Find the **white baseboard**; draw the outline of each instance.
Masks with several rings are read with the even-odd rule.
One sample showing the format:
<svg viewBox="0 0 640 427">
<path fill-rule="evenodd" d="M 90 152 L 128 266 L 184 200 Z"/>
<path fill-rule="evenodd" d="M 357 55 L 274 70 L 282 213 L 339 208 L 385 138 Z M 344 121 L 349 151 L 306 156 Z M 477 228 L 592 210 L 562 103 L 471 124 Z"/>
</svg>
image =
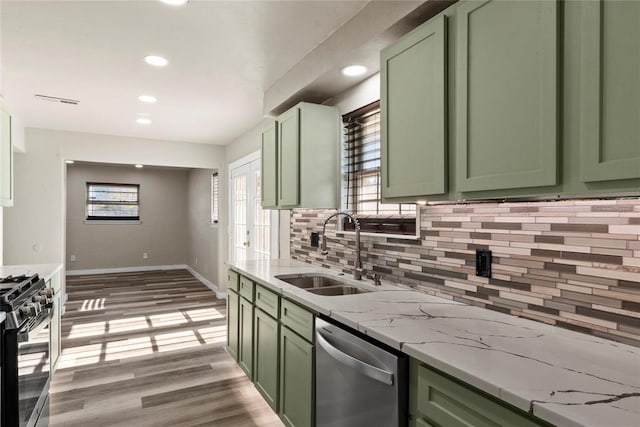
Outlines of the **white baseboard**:
<svg viewBox="0 0 640 427">
<path fill-rule="evenodd" d="M 188 269 L 188 266 L 184 264 L 178 265 L 170 265 L 148 266 L 127 267 L 117 268 L 94 269 L 78 270 L 67 270 L 66 273 L 69 276 L 81 275 L 100 274 L 120 273 L 137 272 L 160 270 Z"/>
<path fill-rule="evenodd" d="M 219 291 L 218 286 L 207 279 L 188 265 L 184 267 L 196 278 L 200 281 L 206 286 L 216 293 L 216 297 L 220 299 L 226 299 L 226 293 Z"/>
</svg>

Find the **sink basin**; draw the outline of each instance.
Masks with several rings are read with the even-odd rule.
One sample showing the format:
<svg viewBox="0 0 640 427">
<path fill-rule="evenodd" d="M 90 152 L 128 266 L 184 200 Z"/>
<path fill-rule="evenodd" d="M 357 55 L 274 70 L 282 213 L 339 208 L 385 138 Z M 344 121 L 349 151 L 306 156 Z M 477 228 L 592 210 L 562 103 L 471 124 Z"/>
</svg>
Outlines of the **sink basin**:
<svg viewBox="0 0 640 427">
<path fill-rule="evenodd" d="M 339 286 L 332 286 L 319 288 L 307 289 L 308 292 L 318 295 L 329 296 L 349 295 L 365 293 L 372 292 L 366 289 L 360 288 L 354 286 L 342 285 Z"/>
<path fill-rule="evenodd" d="M 314 288 L 318 288 L 340 286 L 344 285 L 342 282 L 333 278 L 321 275 L 289 275 L 275 276 L 279 279 L 296 287 L 305 289 Z"/>
<path fill-rule="evenodd" d="M 350 285 L 338 279 L 320 274 L 298 274 L 296 275 L 286 275 L 274 276 L 278 279 L 309 292 L 317 295 L 328 296 L 351 295 L 372 292 L 370 290 Z"/>
</svg>

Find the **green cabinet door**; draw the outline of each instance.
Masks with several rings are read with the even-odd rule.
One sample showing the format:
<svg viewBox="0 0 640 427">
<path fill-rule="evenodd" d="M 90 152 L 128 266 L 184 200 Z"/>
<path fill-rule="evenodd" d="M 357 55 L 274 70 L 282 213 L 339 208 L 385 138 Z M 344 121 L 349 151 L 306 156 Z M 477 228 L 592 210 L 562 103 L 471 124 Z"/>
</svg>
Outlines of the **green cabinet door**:
<svg viewBox="0 0 640 427">
<path fill-rule="evenodd" d="M 457 159 L 456 163 L 457 189 L 464 192 L 549 186 L 557 183 L 558 119 L 558 7 L 556 1 L 502 1 L 498 0 L 476 1 L 467 0 L 460 3 L 456 10 L 456 141 Z"/>
<path fill-rule="evenodd" d="M 547 426 L 547 424 L 531 417 L 527 413 L 507 406 L 485 395 L 448 378 L 421 364 L 415 373 L 418 377 L 410 379 L 417 382 L 417 409 L 419 414 L 415 414 L 423 423 L 417 422 L 416 426 L 463 427 L 536 427 Z"/>
<path fill-rule="evenodd" d="M 278 203 L 277 196 L 277 164 L 278 160 L 277 155 L 277 124 L 274 120 L 270 125 L 266 127 L 262 133 L 261 171 L 261 203 L 263 209 L 276 208 Z"/>
<path fill-rule="evenodd" d="M 279 350 L 279 322 L 260 309 L 256 308 L 254 314 L 254 383 L 256 387 L 270 406 L 277 412 L 278 410 L 278 373 L 279 360 L 278 356 Z"/>
<path fill-rule="evenodd" d="M 253 311 L 254 309 L 253 304 L 241 296 L 239 299 L 239 332 L 238 355 L 238 362 L 240 366 L 245 372 L 250 379 L 253 379 Z"/>
<path fill-rule="evenodd" d="M 237 293 L 229 289 L 227 295 L 227 348 L 229 352 L 236 361 L 238 360 L 239 330 L 239 297 Z"/>
<path fill-rule="evenodd" d="M 441 16 L 424 24 L 381 52 L 381 126 L 382 131 L 381 148 L 381 163 L 382 195 L 383 199 L 444 194 L 447 189 L 446 97 L 446 16 Z"/>
<path fill-rule="evenodd" d="M 281 207 L 291 207 L 299 205 L 300 163 L 300 118 L 299 109 L 296 107 L 282 114 L 278 119 L 278 146 L 277 151 L 278 161 L 277 165 L 279 173 L 277 191 L 278 205 Z"/>
<path fill-rule="evenodd" d="M 309 427 L 314 425 L 314 410 L 313 345 L 308 342 L 295 333 L 283 326 L 280 333 L 280 416 L 285 425 L 292 427 Z"/>
<path fill-rule="evenodd" d="M 14 188 L 13 179 L 13 152 L 11 132 L 11 116 L 0 106 L 0 206 L 13 206 L 13 192 Z"/>
<path fill-rule="evenodd" d="M 580 180 L 586 182 L 640 178 L 640 25 L 640 1 L 601 1 L 594 0 L 581 2 L 582 14 L 581 44 L 582 48 L 580 103 Z"/>
</svg>

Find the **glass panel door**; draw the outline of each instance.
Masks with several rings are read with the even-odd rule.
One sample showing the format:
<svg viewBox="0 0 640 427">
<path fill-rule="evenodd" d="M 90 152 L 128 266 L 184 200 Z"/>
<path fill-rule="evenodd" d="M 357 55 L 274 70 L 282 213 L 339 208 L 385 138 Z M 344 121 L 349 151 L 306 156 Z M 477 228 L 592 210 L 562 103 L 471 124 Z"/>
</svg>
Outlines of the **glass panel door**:
<svg viewBox="0 0 640 427">
<path fill-rule="evenodd" d="M 274 258 L 278 256 L 277 249 L 277 231 L 277 211 L 263 210 L 261 206 L 261 183 L 260 158 L 236 167 L 231 170 L 231 210 L 230 217 L 232 222 L 229 227 L 232 233 L 231 239 L 232 243 L 230 257 L 232 261 L 237 261 Z"/>
</svg>

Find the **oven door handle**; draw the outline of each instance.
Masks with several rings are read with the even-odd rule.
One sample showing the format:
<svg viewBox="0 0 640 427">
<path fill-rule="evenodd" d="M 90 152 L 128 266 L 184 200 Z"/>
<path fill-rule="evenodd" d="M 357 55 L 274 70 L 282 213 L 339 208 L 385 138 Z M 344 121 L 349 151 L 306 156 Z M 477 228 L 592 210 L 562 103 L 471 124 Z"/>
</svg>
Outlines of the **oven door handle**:
<svg viewBox="0 0 640 427">
<path fill-rule="evenodd" d="M 394 373 L 376 367 L 353 357 L 341 351 L 329 343 L 329 342 L 318 329 L 316 336 L 318 344 L 333 358 L 337 361 L 357 371 L 357 372 L 374 380 L 392 386 L 394 383 Z"/>
<path fill-rule="evenodd" d="M 54 310 L 52 309 L 45 314 L 44 311 L 40 316 L 40 317 L 35 327 L 24 330 L 17 333 L 17 339 L 18 343 L 23 343 L 29 341 L 29 335 L 32 333 L 38 333 L 48 325 L 53 317 Z"/>
</svg>

